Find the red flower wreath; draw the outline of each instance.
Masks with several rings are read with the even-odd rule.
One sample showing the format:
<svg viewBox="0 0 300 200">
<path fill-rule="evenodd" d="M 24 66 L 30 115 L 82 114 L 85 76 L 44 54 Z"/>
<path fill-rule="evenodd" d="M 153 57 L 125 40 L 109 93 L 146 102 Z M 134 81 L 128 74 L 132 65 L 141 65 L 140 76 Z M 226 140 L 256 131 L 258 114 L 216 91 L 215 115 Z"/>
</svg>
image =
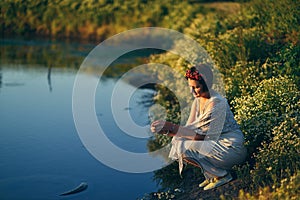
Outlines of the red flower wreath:
<svg viewBox="0 0 300 200">
<path fill-rule="evenodd" d="M 185 78 L 188 79 L 189 78 L 190 79 L 197 80 L 198 81 L 202 79 L 202 74 L 199 73 L 198 70 L 193 71 L 193 73 L 190 69 L 186 71 Z"/>
</svg>

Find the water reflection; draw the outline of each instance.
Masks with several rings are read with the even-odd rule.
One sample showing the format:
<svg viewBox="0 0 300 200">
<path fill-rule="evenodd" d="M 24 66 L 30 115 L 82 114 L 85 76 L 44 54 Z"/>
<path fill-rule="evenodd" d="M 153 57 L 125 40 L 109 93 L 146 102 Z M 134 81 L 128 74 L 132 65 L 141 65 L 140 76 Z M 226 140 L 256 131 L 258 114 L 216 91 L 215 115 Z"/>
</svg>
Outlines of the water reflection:
<svg viewBox="0 0 300 200">
<path fill-rule="evenodd" d="M 0 64 L 0 90 L 2 87 L 2 68 Z"/>
<path fill-rule="evenodd" d="M 52 68 L 51 64 L 48 68 L 47 80 L 48 80 L 49 91 L 52 92 L 52 88 L 51 77 L 51 72 Z"/>
<path fill-rule="evenodd" d="M 28 67 L 32 68 L 33 67 L 50 66 L 54 66 L 57 68 L 71 68 L 78 69 L 81 63 L 84 58 L 95 45 L 93 44 L 83 44 L 69 43 L 58 41 L 32 40 L 10 39 L 1 39 L 0 52 L 1 50 L 1 64 L 28 64 Z"/>
<path fill-rule="evenodd" d="M 83 193 L 71 199 L 133 199 L 146 193 L 157 190 L 157 185 L 152 181 L 153 173 L 137 174 L 129 174 L 116 171 L 103 165 L 94 159 L 86 150 L 79 139 L 74 125 L 71 106 L 73 85 L 77 70 L 76 70 L 91 47 L 83 48 L 76 44 L 50 43 L 5 40 L 1 42 L 0 81 L 1 94 L 0 103 L 1 110 L 0 115 L 1 124 L 0 129 L 0 157 L 1 161 L 0 168 L 0 194 L 7 199 L 17 199 L 25 196 L 30 199 L 60 199 L 57 195 L 69 188 L 83 181 L 88 182 L 90 187 Z M 97 111 L 99 119 L 110 133 L 112 140 L 124 148 L 134 151 L 147 151 L 147 141 L 138 141 L 123 135 L 113 123 L 109 109 L 110 105 L 105 100 L 105 93 L 110 93 L 115 79 L 108 76 L 97 94 Z M 138 102 L 143 95 L 149 95 L 140 89 L 135 98 L 125 112 L 130 112 L 139 123 L 146 123 L 145 107 Z"/>
</svg>

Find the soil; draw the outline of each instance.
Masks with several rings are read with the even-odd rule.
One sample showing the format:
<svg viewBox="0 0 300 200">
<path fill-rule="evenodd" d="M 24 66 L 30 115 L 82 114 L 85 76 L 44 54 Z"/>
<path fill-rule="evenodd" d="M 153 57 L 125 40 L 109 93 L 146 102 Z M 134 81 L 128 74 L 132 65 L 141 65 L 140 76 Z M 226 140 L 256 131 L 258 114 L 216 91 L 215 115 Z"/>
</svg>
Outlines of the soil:
<svg viewBox="0 0 300 200">
<path fill-rule="evenodd" d="M 192 174 L 193 170 L 191 170 L 186 176 L 183 181 L 182 187 L 162 192 L 154 192 L 147 195 L 142 200 L 172 199 L 179 200 L 203 200 L 234 199 L 238 199 L 239 191 L 242 190 L 245 192 L 249 192 L 249 185 L 246 181 L 235 178 L 237 177 L 232 173 L 234 179 L 230 182 L 222 186 L 209 190 L 205 191 L 197 185 L 203 181 L 203 177 L 197 178 Z"/>
<path fill-rule="evenodd" d="M 181 200 L 188 200 L 186 199 L 193 200 L 203 200 L 213 200 L 220 199 L 222 195 L 226 199 L 238 199 L 239 192 L 240 188 L 246 190 L 247 189 L 245 185 L 239 180 L 234 180 L 229 183 L 224 185 L 217 188 L 206 191 L 198 187 L 198 184 L 192 185 L 190 189 L 190 191 L 186 191 L 186 192 L 182 194 L 177 196 L 176 199 Z"/>
</svg>

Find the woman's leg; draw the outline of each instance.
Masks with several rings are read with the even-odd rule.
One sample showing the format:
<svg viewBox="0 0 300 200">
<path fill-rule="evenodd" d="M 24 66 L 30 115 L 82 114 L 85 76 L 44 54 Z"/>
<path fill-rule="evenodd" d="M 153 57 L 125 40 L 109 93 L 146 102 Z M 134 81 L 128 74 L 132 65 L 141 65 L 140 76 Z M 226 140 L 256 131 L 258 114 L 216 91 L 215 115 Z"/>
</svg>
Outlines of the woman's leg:
<svg viewBox="0 0 300 200">
<path fill-rule="evenodd" d="M 188 164 L 189 163 L 197 167 L 201 168 L 204 175 L 206 179 L 211 179 L 224 176 L 229 172 L 225 169 L 215 166 L 207 157 L 203 157 L 203 155 L 199 155 L 199 153 L 191 150 L 187 150 L 184 154 L 183 158 L 185 159 L 183 160 L 188 160 Z"/>
</svg>

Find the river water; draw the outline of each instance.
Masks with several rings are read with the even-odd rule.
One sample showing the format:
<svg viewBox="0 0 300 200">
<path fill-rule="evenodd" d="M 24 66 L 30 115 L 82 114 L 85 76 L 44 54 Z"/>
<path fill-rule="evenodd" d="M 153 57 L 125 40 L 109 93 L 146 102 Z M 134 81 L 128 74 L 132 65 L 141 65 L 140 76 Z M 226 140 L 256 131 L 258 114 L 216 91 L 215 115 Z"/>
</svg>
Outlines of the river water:
<svg viewBox="0 0 300 200">
<path fill-rule="evenodd" d="M 0 199 L 116 199 L 135 199 L 158 189 L 156 183 L 152 180 L 153 172 L 143 173 L 128 173 L 119 171 L 102 164 L 90 154 L 82 143 L 77 133 L 72 115 L 72 90 L 77 71 L 85 56 L 93 49 L 95 45 L 55 41 L 12 39 L 1 39 L 0 82 L 0 195 Z M 97 103 L 96 110 L 97 117 L 104 129 L 111 130 L 111 138 L 116 138 L 114 142 L 121 147 L 130 151 L 147 152 L 147 139 L 134 139 L 123 134 L 113 121 L 110 108 L 110 100 L 105 98 L 111 95 L 111 91 L 117 79 L 113 77 L 107 77 L 97 89 L 96 96 Z M 147 125 L 148 121 L 147 107 L 140 103 L 143 97 L 153 91 L 146 89 L 137 89 L 130 101 L 130 106 L 123 111 L 130 110 L 132 117 L 138 124 Z M 88 189 L 78 194 L 62 197 L 58 194 L 73 188 L 82 182 L 88 183 Z M 123 82 L 124 90 L 133 86 Z"/>
</svg>

